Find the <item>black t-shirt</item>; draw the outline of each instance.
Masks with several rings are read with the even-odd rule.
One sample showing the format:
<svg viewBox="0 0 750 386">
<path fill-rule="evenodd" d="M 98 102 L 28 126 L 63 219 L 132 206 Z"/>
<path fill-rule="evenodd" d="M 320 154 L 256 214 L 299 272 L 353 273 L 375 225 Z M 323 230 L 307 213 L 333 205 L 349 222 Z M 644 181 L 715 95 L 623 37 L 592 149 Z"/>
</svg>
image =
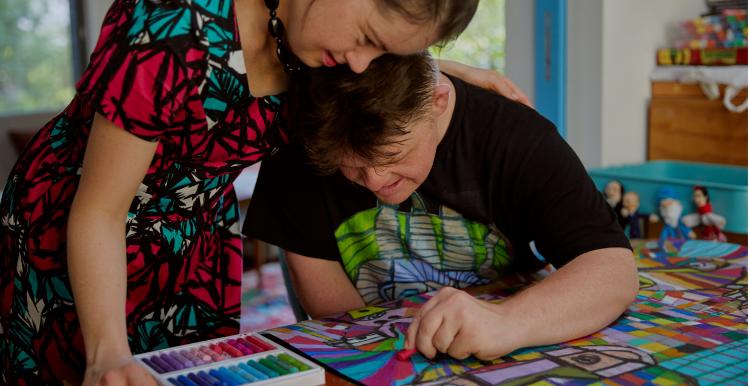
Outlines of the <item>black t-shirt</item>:
<svg viewBox="0 0 750 386">
<path fill-rule="evenodd" d="M 574 152 L 559 135 L 553 125 L 530 108 L 452 77 L 456 92 L 456 103 L 450 125 L 437 149 L 435 160 L 429 176 L 410 199 L 396 207 L 380 203 L 370 191 L 347 180 L 339 173 L 321 177 L 306 163 L 302 147 L 298 144 L 291 144 L 263 162 L 243 230 L 245 234 L 305 256 L 339 261 L 365 301 L 370 304 L 432 290 L 448 285 L 460 288 L 472 285 L 486 284 L 509 272 L 537 268 L 544 264 L 531 253 L 530 241 L 547 261 L 558 268 L 585 252 L 608 247 L 630 247 L 614 214 L 591 180 Z"/>
</svg>

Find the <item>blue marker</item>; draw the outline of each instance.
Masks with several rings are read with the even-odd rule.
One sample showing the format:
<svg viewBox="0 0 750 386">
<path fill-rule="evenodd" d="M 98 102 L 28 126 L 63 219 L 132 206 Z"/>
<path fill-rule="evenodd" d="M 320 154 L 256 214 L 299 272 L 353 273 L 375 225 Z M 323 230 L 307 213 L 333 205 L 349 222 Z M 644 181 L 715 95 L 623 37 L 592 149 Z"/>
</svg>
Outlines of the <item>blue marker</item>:
<svg viewBox="0 0 750 386">
<path fill-rule="evenodd" d="M 210 375 L 220 380 L 220 385 L 235 386 L 239 386 L 233 380 L 231 377 L 226 375 L 225 372 L 222 372 L 218 369 L 210 369 L 209 372 Z"/>
<path fill-rule="evenodd" d="M 194 382 L 184 375 L 181 375 L 177 377 L 177 380 L 185 386 L 199 386 Z"/>
<path fill-rule="evenodd" d="M 212 386 L 211 382 L 208 382 L 195 373 L 190 373 L 186 376 L 188 376 L 188 378 L 194 382 L 199 386 Z"/>
<path fill-rule="evenodd" d="M 240 367 L 236 365 L 234 366 L 230 366 L 230 370 L 239 375 L 245 380 L 250 382 L 254 382 L 258 379 L 254 377 L 250 374 L 240 368 L 238 368 Z"/>
<path fill-rule="evenodd" d="M 218 370 L 223 373 L 227 373 L 225 374 L 230 377 L 233 381 L 239 385 L 246 383 L 246 380 L 238 374 L 236 373 L 232 370 L 226 367 L 222 367 Z"/>
<path fill-rule="evenodd" d="M 204 371 L 200 371 L 199 373 L 198 371 L 198 375 L 206 381 L 209 385 L 214 386 L 223 386 L 226 384 L 225 383 L 211 375 L 210 375 Z"/>
<path fill-rule="evenodd" d="M 170 378 L 167 380 L 173 384 L 173 385 L 178 386 L 184 386 L 179 381 L 174 378 Z"/>
<path fill-rule="evenodd" d="M 254 377 L 260 380 L 264 380 L 269 378 L 269 376 L 268 376 L 262 372 L 244 363 L 239 363 L 238 366 L 245 371 Z"/>
</svg>

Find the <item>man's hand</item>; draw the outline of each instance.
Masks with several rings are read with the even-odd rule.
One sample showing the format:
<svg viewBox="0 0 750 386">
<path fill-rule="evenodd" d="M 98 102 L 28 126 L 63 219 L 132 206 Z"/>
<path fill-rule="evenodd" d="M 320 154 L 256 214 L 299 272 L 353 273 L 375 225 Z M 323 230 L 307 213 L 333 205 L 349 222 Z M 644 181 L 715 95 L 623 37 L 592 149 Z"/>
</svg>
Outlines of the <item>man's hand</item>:
<svg viewBox="0 0 750 386">
<path fill-rule="evenodd" d="M 445 353 L 456 359 L 464 359 L 471 355 L 483 360 L 493 359 L 517 349 L 520 342 L 516 342 L 514 337 L 524 335 L 519 326 L 510 326 L 508 318 L 501 315 L 499 305 L 480 300 L 465 292 L 451 287 L 444 287 L 438 291 L 436 295 L 423 305 L 408 328 L 405 349 L 415 348 L 428 358 L 434 358 L 437 353 Z"/>
</svg>

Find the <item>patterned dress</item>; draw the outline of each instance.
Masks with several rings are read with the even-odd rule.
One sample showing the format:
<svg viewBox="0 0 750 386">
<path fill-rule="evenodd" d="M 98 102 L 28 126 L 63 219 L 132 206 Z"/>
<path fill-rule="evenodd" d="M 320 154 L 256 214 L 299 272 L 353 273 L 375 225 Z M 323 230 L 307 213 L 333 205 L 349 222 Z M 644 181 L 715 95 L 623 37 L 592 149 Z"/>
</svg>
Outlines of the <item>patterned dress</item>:
<svg viewBox="0 0 750 386">
<path fill-rule="evenodd" d="M 77 85 L 77 95 L 67 108 L 39 131 L 15 166 L 4 189 L 0 209 L 0 384 L 40 384 L 79 383 L 85 366 L 83 344 L 68 276 L 66 249 L 66 221 L 79 179 L 82 161 L 94 114 L 99 113 L 125 130 L 141 138 L 159 142 L 154 159 L 133 200 L 126 221 L 127 268 L 128 282 L 126 310 L 129 344 L 135 353 L 236 333 L 239 327 L 242 261 L 238 206 L 232 183 L 242 169 L 256 162 L 287 140 L 276 119 L 284 100 L 280 97 L 254 98 L 249 92 L 233 4 L 227 0 L 198 0 L 164 3 L 153 0 L 116 0 L 107 14 L 89 66 Z"/>
</svg>

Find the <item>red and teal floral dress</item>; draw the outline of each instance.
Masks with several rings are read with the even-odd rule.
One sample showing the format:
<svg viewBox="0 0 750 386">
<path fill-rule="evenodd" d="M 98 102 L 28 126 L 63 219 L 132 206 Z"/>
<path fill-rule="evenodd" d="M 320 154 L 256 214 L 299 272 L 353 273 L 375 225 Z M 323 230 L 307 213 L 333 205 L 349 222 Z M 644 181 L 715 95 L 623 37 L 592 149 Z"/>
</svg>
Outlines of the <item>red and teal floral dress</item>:
<svg viewBox="0 0 750 386">
<path fill-rule="evenodd" d="M 83 344 L 68 275 L 66 249 L 66 222 L 79 179 L 82 161 L 95 112 L 132 134 L 160 144 L 132 203 L 126 220 L 127 267 L 128 281 L 126 311 L 130 347 L 136 353 L 237 333 L 239 326 L 242 260 L 238 206 L 232 183 L 242 169 L 260 160 L 287 140 L 277 120 L 283 101 L 281 97 L 254 97 L 249 91 L 233 3 L 229 0 L 202 0 L 163 2 L 153 0 L 116 0 L 107 14 L 89 66 L 77 84 L 77 95 L 67 108 L 39 131 L 15 166 L 4 189 L 0 209 L 0 384 L 25 385 L 79 383 L 85 367 Z"/>
</svg>

